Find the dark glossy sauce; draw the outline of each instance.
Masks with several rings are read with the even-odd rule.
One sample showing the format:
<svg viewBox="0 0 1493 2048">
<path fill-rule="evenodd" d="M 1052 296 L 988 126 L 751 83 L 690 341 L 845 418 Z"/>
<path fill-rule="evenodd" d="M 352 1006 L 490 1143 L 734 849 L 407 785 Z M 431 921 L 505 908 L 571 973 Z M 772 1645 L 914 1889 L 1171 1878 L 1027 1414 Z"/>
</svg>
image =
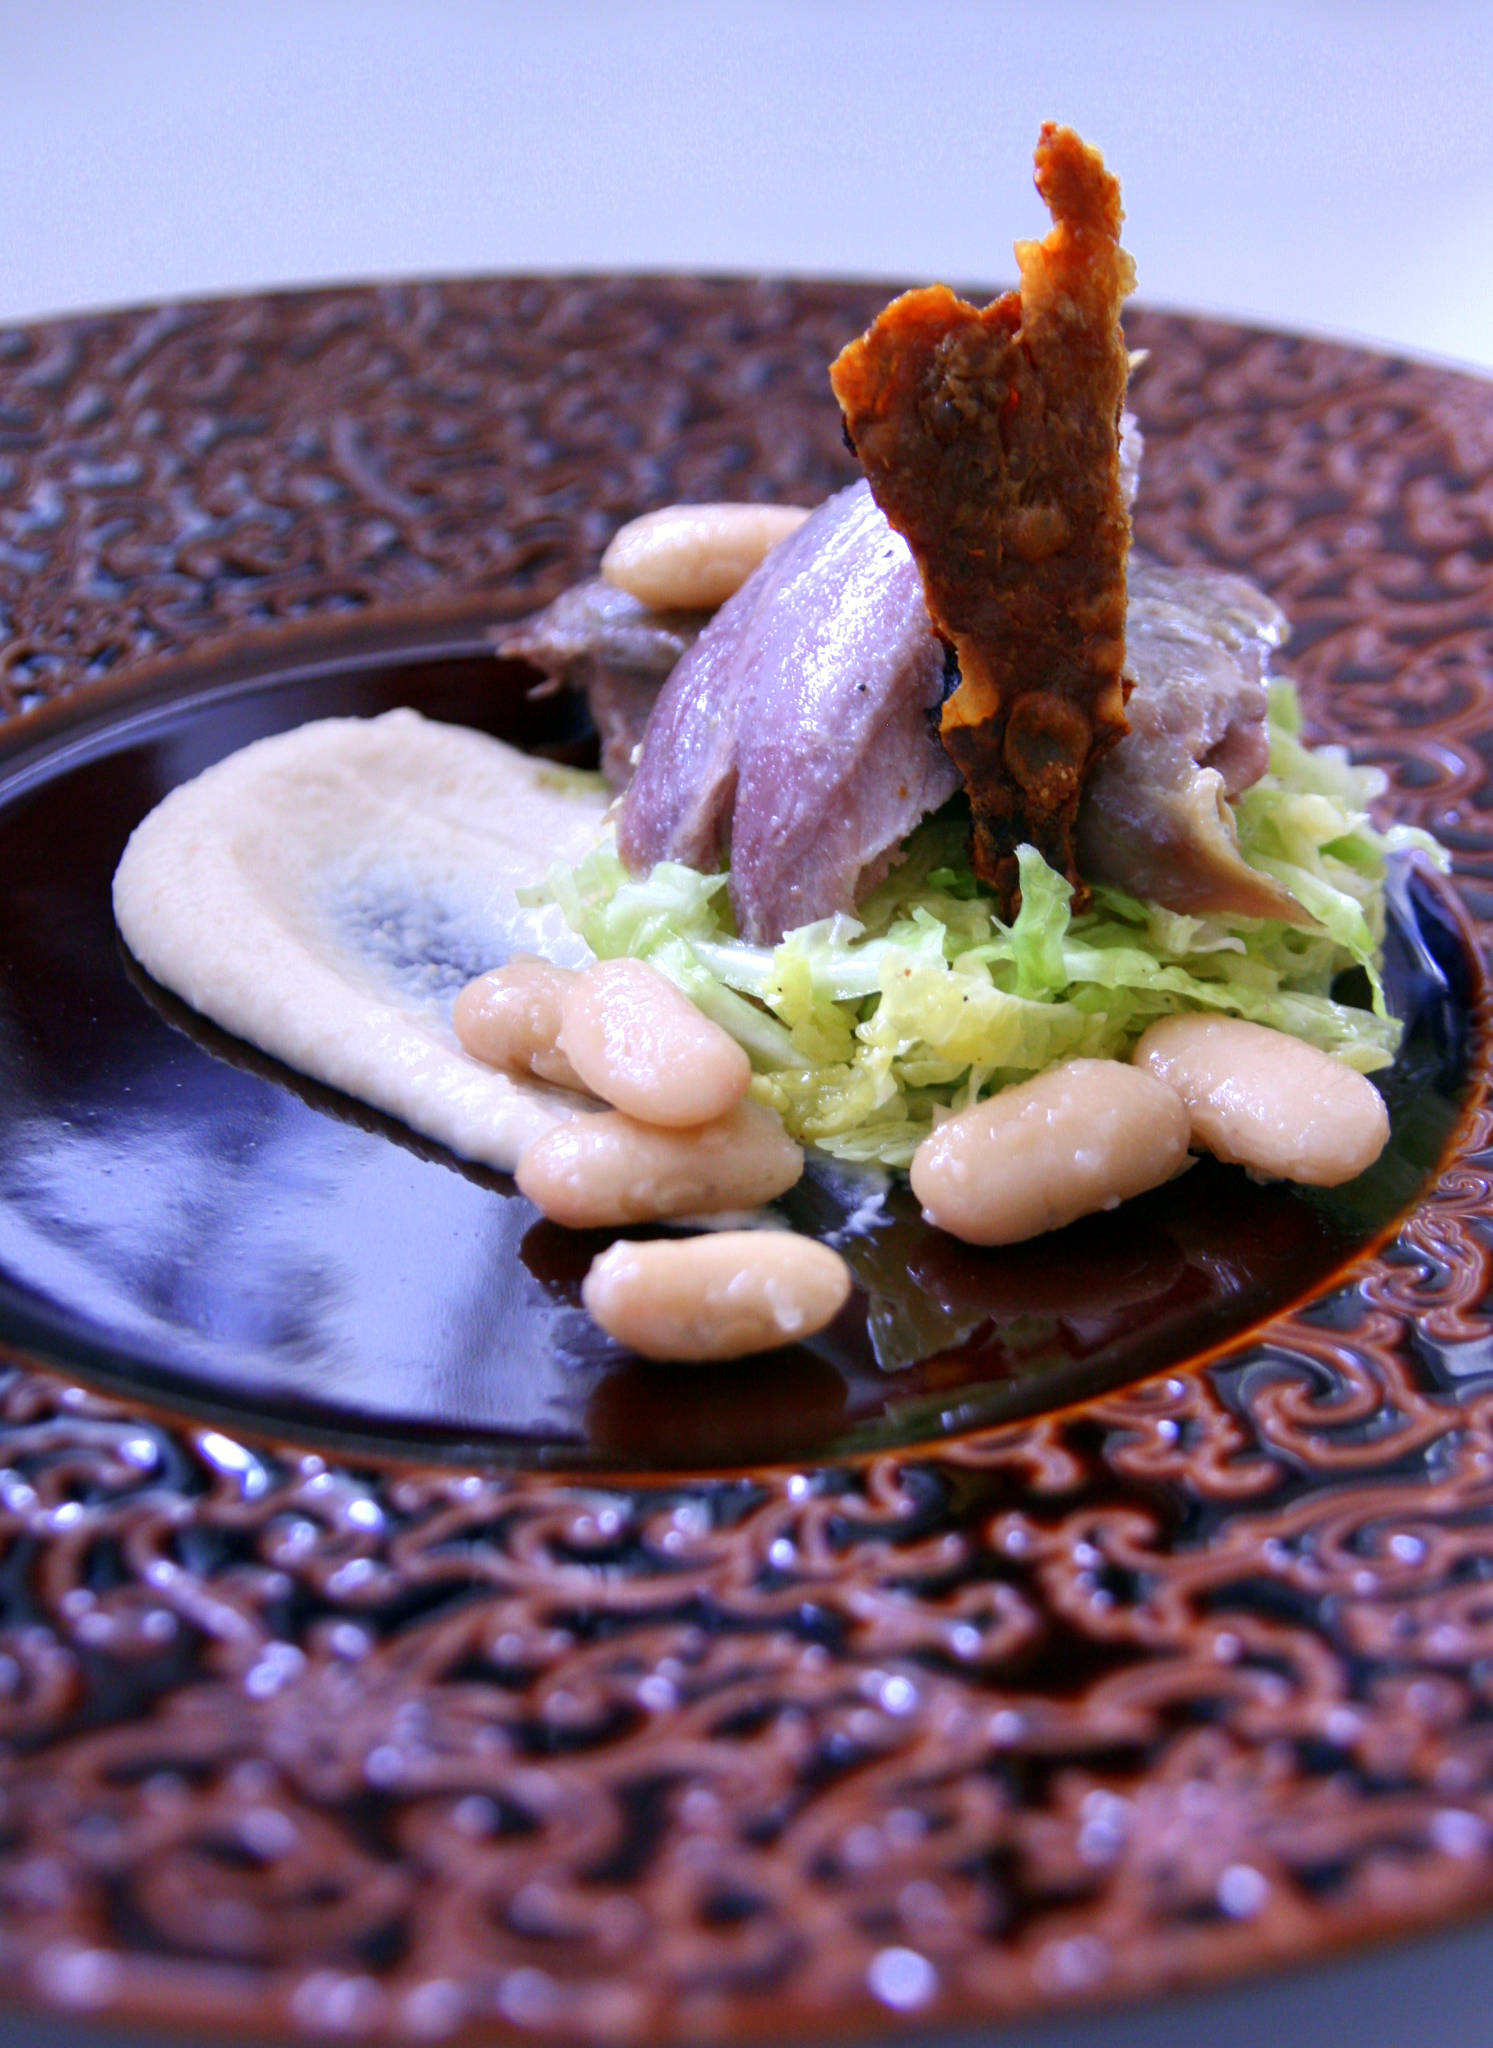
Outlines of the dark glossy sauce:
<svg viewBox="0 0 1493 2048">
<path fill-rule="evenodd" d="M 118 942 L 108 903 L 111 873 L 133 824 L 173 785 L 250 740 L 314 717 L 377 712 L 401 703 L 577 759 L 586 735 L 568 702 L 529 703 L 524 672 L 495 664 L 473 632 L 347 630 L 330 653 L 243 654 L 182 673 L 157 702 L 148 693 L 5 737 L 0 770 L 0 1338 L 86 1377 L 245 1423 L 361 1440 L 388 1450 L 446 1448 L 528 1463 L 707 1467 L 906 1444 L 1070 1401 L 1196 1356 L 1316 1289 L 1410 1204 L 1437 1166 L 1467 1085 L 1470 973 L 1457 929 L 1436 894 L 1416 886 L 1411 919 L 1393 935 L 1388 968 L 1408 1042 L 1388 1085 L 1394 1136 L 1375 1169 L 1338 1192 L 1262 1187 L 1210 1161 L 1121 1211 L 1011 1250 L 974 1251 L 926 1228 L 904 1186 L 843 1247 L 860 1284 L 848 1310 L 816 1344 L 725 1368 L 662 1369 L 622 1355 L 582 1314 L 578 1285 L 602 1238 L 568 1234 L 540 1220 L 506 1177 L 466 1166 L 381 1117 L 221 1035 L 145 980 Z M 798 1228 L 832 1231 L 845 1221 L 847 1197 L 813 1175 L 783 1206 Z"/>
</svg>

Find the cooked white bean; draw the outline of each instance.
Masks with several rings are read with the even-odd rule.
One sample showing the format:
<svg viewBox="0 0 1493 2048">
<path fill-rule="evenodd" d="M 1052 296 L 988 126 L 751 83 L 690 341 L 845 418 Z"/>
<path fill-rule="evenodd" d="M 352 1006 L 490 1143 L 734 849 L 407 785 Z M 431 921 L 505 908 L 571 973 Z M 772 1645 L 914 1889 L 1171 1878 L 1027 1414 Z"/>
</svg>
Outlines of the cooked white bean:
<svg viewBox="0 0 1493 2048">
<path fill-rule="evenodd" d="M 1240 1163 L 1266 1175 L 1318 1186 L 1335 1186 L 1361 1173 L 1380 1155 L 1390 1131 L 1384 1100 L 1366 1077 L 1320 1049 L 1269 1027 L 1234 1018 L 1190 1014 L 1163 1018 L 1148 1028 L 1135 1049 L 1133 1059 L 1179 1093 L 1190 1114 L 1193 1143 L 1228 1161 Z"/>
<path fill-rule="evenodd" d="M 1169 1179 L 1181 1167 L 1188 1149 L 1188 1116 L 1176 1094 L 1144 1071 L 1115 1061 L 1077 1058 L 945 1119 L 918 1148 L 911 1165 L 911 1183 L 929 1221 L 967 1242 L 987 1245 L 1017 1243 L 1119 1202 Z"/>
<path fill-rule="evenodd" d="M 517 956 L 504 965 L 477 978 L 460 991 L 453 1010 L 453 1027 L 464 1049 L 482 1062 L 512 1074 L 537 1076 L 552 1083 L 585 1092 L 586 1086 L 558 1044 L 565 990 L 577 979 L 574 972 L 534 956 Z"/>
<path fill-rule="evenodd" d="M 514 1173 L 519 1188 L 549 1219 L 571 1228 L 610 1227 L 677 1216 L 753 1208 L 776 1198 L 800 1178 L 804 1157 L 771 1111 L 748 1100 L 716 1122 L 684 1131 L 662 1129 L 611 1111 L 582 1116 L 541 1136 L 521 1155 Z"/>
<path fill-rule="evenodd" d="M 848 1298 L 852 1279 L 843 1258 L 829 1247 L 789 1231 L 749 1230 L 643 1243 L 619 1241 L 594 1261 L 581 1288 L 586 1309 L 607 1333 L 644 1357 L 668 1362 L 731 1359 L 806 1339 L 830 1323 Z"/>
<path fill-rule="evenodd" d="M 571 978 L 563 994 L 559 1047 L 590 1090 L 637 1120 L 671 1128 L 693 1127 L 722 1117 L 745 1096 L 752 1076 L 748 1056 L 729 1034 L 702 1014 L 672 982 L 646 962 L 631 957 L 600 961 Z"/>
<path fill-rule="evenodd" d="M 716 608 L 736 591 L 771 549 L 797 529 L 809 515 L 805 508 L 775 505 L 715 503 L 670 505 L 643 515 L 619 529 L 601 559 L 603 578 L 656 610 Z"/>
</svg>

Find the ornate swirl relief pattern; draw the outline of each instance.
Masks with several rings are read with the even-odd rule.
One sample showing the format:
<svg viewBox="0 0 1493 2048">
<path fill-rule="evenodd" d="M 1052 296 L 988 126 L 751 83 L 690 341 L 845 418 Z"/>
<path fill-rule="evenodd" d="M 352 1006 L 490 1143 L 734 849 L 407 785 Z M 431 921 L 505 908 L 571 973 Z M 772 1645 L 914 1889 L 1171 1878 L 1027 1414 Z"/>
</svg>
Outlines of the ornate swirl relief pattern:
<svg viewBox="0 0 1493 2048">
<path fill-rule="evenodd" d="M 1199 1980 L 1445 1916 L 1493 1896 L 1493 1331 L 1488 1312 L 1489 1114 L 1475 1104 L 1436 1191 L 1328 1297 L 1273 1320 L 1246 1350 L 1029 1423 L 849 1468 L 643 1485 L 356 1465 L 131 1412 L 11 1355 L 0 1391 L 0 1965 L 18 1994 L 77 2009 L 322 2032 L 679 2040 L 1006 2013 Z M 848 473 L 823 364 L 884 296 L 876 287 L 517 280 L 275 297 L 68 322 L 0 337 L 0 709 L 10 712 L 213 637 L 375 605 L 511 614 L 548 597 L 642 504 L 703 493 L 813 499 Z M 1485 736 L 1493 722 L 1493 393 L 1456 374 L 1195 320 L 1138 315 L 1134 337 L 1154 351 L 1136 394 L 1150 446 L 1140 534 L 1160 555 L 1248 569 L 1287 605 L 1309 714 L 1318 728 L 1392 769 L 1397 813 L 1432 826 L 1456 849 L 1480 940 L 1493 909 Z"/>
</svg>

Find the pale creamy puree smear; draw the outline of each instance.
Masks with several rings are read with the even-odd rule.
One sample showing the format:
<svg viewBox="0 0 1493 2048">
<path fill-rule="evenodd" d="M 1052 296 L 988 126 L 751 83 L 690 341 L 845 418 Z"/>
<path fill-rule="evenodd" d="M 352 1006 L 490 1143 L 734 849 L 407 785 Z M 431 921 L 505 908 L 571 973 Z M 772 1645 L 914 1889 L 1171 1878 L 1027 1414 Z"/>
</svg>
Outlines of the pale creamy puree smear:
<svg viewBox="0 0 1493 2048">
<path fill-rule="evenodd" d="M 585 1106 L 563 1090 L 501 1074 L 463 1052 L 449 1021 L 453 999 L 467 980 L 518 952 L 539 952 L 578 966 L 591 955 L 554 914 L 522 910 L 515 894 L 557 862 L 574 864 L 594 841 L 609 796 L 598 779 L 527 756 L 490 737 L 399 709 L 374 719 L 322 721 L 254 743 L 170 793 L 133 833 L 116 873 L 113 895 L 117 923 L 132 953 L 155 979 L 216 1024 L 315 1079 L 359 1098 L 467 1159 L 509 1171 L 529 1143 Z"/>
</svg>

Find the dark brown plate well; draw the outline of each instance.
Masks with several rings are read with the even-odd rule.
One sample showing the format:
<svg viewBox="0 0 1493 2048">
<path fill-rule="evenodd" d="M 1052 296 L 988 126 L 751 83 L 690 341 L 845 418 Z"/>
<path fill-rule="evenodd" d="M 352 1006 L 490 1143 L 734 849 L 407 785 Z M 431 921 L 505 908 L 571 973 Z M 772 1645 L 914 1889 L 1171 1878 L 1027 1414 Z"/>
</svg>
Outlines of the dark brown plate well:
<svg viewBox="0 0 1493 2048">
<path fill-rule="evenodd" d="M 1431 826 L 1458 855 L 1459 894 L 1417 881 L 1398 905 L 1389 970 L 1410 1033 L 1389 1087 L 1395 1138 L 1378 1170 L 1334 1196 L 1259 1187 L 1207 1165 L 1130 1209 L 1016 1254 L 963 1252 L 924 1229 L 903 1197 L 855 1244 L 857 1303 L 815 1347 L 709 1376 L 648 1368 L 598 1339 L 576 1306 L 590 1243 L 544 1227 L 511 1189 L 212 1031 L 139 974 L 112 932 L 107 883 L 128 830 L 165 789 L 245 741 L 309 717 L 406 703 L 562 752 L 585 742 L 565 705 L 534 705 L 487 635 L 588 568 L 620 519 L 672 496 L 819 497 L 849 474 L 823 365 L 885 297 L 881 287 L 679 280 L 511 280 L 271 297 L 77 320 L 0 336 L 0 714 L 0 955 L 0 1967 L 16 1996 L 113 2017 L 415 2038 L 784 2039 L 1002 2015 L 1208 1979 L 1467 1911 L 1493 1893 L 1486 1584 L 1493 1571 L 1493 1334 L 1483 1308 L 1493 1208 L 1485 1156 L 1486 733 L 1493 727 L 1493 391 L 1456 374 L 1176 316 L 1136 316 L 1148 458 L 1137 527 L 1156 553 L 1243 569 L 1285 604 L 1311 730 L 1389 768 L 1395 814 Z M 791 1200 L 800 1227 L 833 1228 L 846 1194 L 818 1174 Z M 905 1366 L 877 1369 L 867 1308 L 904 1330 Z"/>
</svg>

